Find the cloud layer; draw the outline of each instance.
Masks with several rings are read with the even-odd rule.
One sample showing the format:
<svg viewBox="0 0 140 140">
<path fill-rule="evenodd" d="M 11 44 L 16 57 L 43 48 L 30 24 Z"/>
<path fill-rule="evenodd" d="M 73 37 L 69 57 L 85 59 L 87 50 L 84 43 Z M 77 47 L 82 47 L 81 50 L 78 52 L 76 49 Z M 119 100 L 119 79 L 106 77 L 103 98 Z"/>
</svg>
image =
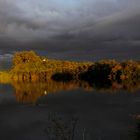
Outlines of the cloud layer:
<svg viewBox="0 0 140 140">
<path fill-rule="evenodd" d="M 131 59 L 135 55 L 131 52 L 134 51 L 138 60 L 140 57 L 137 56 L 137 52 L 139 48 L 140 42 L 140 33 L 139 29 L 140 21 L 140 1 L 138 0 L 83 0 L 67 0 L 69 1 L 61 0 L 23 0 L 0 0 L 0 50 L 5 51 L 12 51 L 26 49 L 34 49 L 40 52 L 46 50 L 48 51 L 50 56 L 59 55 L 58 57 L 62 57 L 66 58 L 70 57 L 74 54 L 79 56 L 78 58 L 88 59 L 92 56 L 100 59 L 99 55 L 109 58 L 114 57 L 122 59 L 127 58 L 126 55 L 129 55 Z M 125 49 L 121 47 L 125 47 Z"/>
</svg>

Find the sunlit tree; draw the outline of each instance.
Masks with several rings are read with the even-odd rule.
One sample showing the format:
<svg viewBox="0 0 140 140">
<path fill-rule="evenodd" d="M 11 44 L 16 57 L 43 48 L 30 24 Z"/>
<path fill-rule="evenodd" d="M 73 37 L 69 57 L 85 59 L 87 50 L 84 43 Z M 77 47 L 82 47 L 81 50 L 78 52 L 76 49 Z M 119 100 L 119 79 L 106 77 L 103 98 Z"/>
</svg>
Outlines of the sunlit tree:
<svg viewBox="0 0 140 140">
<path fill-rule="evenodd" d="M 31 63 L 36 63 L 37 61 L 41 61 L 41 58 L 37 55 L 36 54 L 34 51 L 24 51 L 20 52 L 16 52 L 13 58 L 13 63 L 15 66 L 19 64 L 29 63 L 33 62 Z"/>
</svg>

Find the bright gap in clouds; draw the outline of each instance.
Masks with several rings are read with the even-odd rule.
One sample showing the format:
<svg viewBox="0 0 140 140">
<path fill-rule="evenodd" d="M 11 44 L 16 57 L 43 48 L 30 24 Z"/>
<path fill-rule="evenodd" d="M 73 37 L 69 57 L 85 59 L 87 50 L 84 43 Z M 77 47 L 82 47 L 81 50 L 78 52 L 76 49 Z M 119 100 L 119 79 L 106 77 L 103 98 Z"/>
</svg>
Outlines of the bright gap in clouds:
<svg viewBox="0 0 140 140">
<path fill-rule="evenodd" d="M 117 0 L 75 0 L 38 0 L 40 1 L 34 0 L 26 0 L 22 1 L 20 0 L 16 0 L 16 4 L 19 9 L 23 12 L 23 17 L 32 19 L 33 20 L 40 20 L 44 21 L 44 20 L 48 21 L 59 20 L 67 21 L 64 19 L 70 20 L 78 18 L 77 20 L 84 21 L 82 20 L 87 19 L 87 17 L 97 18 L 101 16 L 111 15 L 113 13 L 120 10 L 119 7 L 119 2 L 117 2 Z M 92 19 L 95 20 L 97 19 Z"/>
<path fill-rule="evenodd" d="M 23 11 L 26 16 L 31 16 L 35 17 L 37 16 L 44 17 L 49 18 L 50 15 L 53 19 L 53 17 L 57 16 L 57 14 L 61 14 L 61 16 L 66 13 L 63 12 L 69 12 L 67 11 L 71 12 L 79 7 L 81 2 L 78 0 L 67 0 L 69 1 L 63 0 L 45 0 L 47 1 L 43 0 L 38 1 L 32 0 L 23 0 L 25 1 L 18 0 L 16 5 Z"/>
<path fill-rule="evenodd" d="M 15 38 L 13 39 L 25 41 L 35 39 L 48 39 L 48 37 L 58 35 L 63 33 L 66 32 L 72 31 L 86 25 L 87 26 L 89 25 L 87 24 L 92 24 L 100 18 L 110 15 L 115 12 L 119 10 L 117 3 L 116 5 L 117 0 L 99 0 L 101 1 L 95 0 L 43 0 L 13 0 L 11 5 L 15 5 L 20 12 L 18 16 L 16 16 L 15 20 L 15 22 L 12 22 L 12 25 L 8 25 L 6 32 L 9 36 Z M 16 20 L 20 20 L 20 24 L 16 24 Z M 7 4 L 9 1 L 7 0 Z M 12 15 L 13 17 L 16 15 Z M 15 32 L 14 34 L 12 33 Z"/>
</svg>

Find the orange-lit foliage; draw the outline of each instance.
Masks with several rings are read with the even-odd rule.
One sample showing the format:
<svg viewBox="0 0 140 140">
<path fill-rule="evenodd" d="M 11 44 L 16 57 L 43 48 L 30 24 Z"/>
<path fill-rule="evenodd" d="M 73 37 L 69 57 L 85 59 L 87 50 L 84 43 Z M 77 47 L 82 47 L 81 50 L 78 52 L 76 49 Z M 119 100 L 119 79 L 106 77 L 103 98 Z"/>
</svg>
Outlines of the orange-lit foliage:
<svg viewBox="0 0 140 140">
<path fill-rule="evenodd" d="M 13 82 L 12 84 L 14 87 L 16 92 L 15 95 L 18 102 L 23 103 L 34 103 L 32 104 L 36 103 L 41 96 L 44 96 L 50 93 L 53 94 L 59 93 L 58 92 L 63 90 L 67 91 L 76 89 L 81 87 L 82 88 L 87 90 L 92 88 L 85 82 L 77 81 L 71 81 L 66 83 L 62 82 L 58 82 L 51 80 L 46 81 L 48 82 L 39 82 L 35 83 L 37 82 L 32 83 L 26 82 L 27 83 L 21 82 Z"/>
<path fill-rule="evenodd" d="M 13 87 L 14 87 L 16 92 L 15 93 L 16 98 L 18 102 L 23 103 L 29 103 L 34 104 L 38 101 L 40 97 L 45 96 L 49 94 L 59 94 L 60 91 L 67 91 L 74 90 L 80 88 L 84 89 L 86 91 L 90 91 L 97 90 L 102 93 L 108 93 L 112 94 L 116 93 L 117 90 L 125 90 L 132 91 L 132 92 L 136 90 L 140 89 L 140 82 L 136 84 L 129 84 L 113 82 L 111 84 L 109 87 L 105 87 L 99 86 L 96 84 L 92 83 L 88 83 L 84 81 L 75 80 L 68 82 L 58 82 L 51 80 L 49 80 L 45 82 L 36 82 L 32 83 L 28 82 L 12 82 Z"/>
<path fill-rule="evenodd" d="M 77 75 L 78 72 L 81 72 L 86 70 L 92 64 L 88 62 L 85 62 L 87 63 L 82 62 L 64 61 L 57 60 L 51 59 L 46 59 L 45 57 L 41 57 L 37 55 L 32 51 L 24 51 L 22 52 L 18 52 L 14 55 L 13 60 L 13 66 L 11 72 L 13 79 L 13 80 L 18 81 L 35 81 L 37 80 L 46 81 L 46 79 L 50 79 L 51 78 L 53 74 L 58 72 L 60 73 L 69 72 L 73 75 Z"/>
<path fill-rule="evenodd" d="M 88 83 L 91 87 L 95 87 L 99 89 L 103 87 L 104 88 L 110 88 L 112 85 L 112 83 L 118 83 L 113 85 L 113 88 L 116 87 L 115 89 L 121 86 L 124 88 L 132 90 L 134 86 L 135 87 L 137 88 L 137 83 L 140 83 L 140 63 L 136 61 L 131 61 L 133 60 L 122 62 L 118 62 L 114 60 L 104 60 L 96 62 L 79 62 L 67 61 L 51 59 L 46 59 L 48 58 L 38 56 L 35 52 L 31 51 L 24 51 L 22 52 L 18 52 L 14 55 L 13 60 L 13 66 L 9 74 L 9 72 L 5 74 L 3 71 L 0 75 L 0 81 L 5 82 L 1 80 L 3 79 L 7 79 L 10 81 L 31 82 L 47 82 L 47 81 L 52 79 L 53 78 L 58 81 L 61 82 L 67 81 L 68 83 L 70 80 L 79 81 L 84 81 Z"/>
<path fill-rule="evenodd" d="M 39 56 L 38 57 L 34 51 L 25 51 L 21 52 L 16 52 L 13 58 L 13 65 L 16 66 L 19 64 L 30 63 L 36 63 L 37 61 L 41 61 L 41 58 Z"/>
</svg>

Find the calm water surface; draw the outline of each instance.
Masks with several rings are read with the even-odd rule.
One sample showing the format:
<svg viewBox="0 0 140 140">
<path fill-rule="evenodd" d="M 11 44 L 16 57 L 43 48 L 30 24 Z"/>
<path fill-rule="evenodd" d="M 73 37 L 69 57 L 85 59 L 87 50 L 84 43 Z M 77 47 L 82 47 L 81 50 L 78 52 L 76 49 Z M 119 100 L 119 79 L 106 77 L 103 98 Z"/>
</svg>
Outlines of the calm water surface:
<svg viewBox="0 0 140 140">
<path fill-rule="evenodd" d="M 134 132 L 140 131 L 139 130 L 136 119 L 140 113 L 140 92 L 139 88 L 130 91 L 126 90 L 119 85 L 115 87 L 105 88 L 98 88 L 93 86 L 91 87 L 86 83 L 73 81 L 68 83 L 51 81 L 46 83 L 23 83 L 1 84 L 0 89 L 0 139 L 5 140 L 49 140 L 48 132 L 45 131 L 48 127 L 48 117 L 52 114 L 56 117 L 60 117 L 64 125 L 66 119 L 76 118 L 78 120 L 76 125 L 75 132 L 75 136 L 72 140 L 133 140 L 137 139 L 139 134 Z M 54 130 L 56 126 L 51 125 L 52 129 Z"/>
</svg>

